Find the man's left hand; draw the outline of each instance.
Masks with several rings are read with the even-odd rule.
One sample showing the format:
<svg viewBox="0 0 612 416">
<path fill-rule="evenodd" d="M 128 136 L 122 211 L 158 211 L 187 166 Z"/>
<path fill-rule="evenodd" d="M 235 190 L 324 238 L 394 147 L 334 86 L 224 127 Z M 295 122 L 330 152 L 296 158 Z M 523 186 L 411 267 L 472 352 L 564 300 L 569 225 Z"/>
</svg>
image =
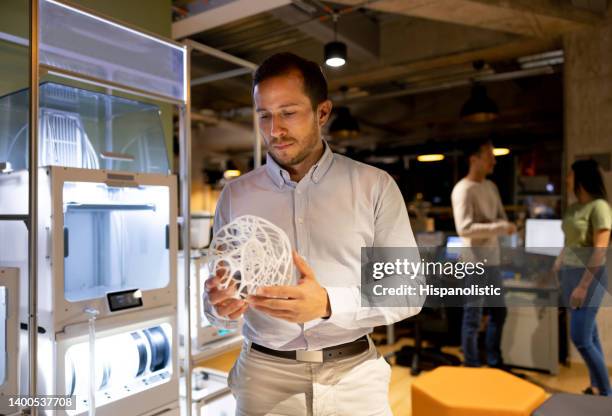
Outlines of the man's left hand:
<svg viewBox="0 0 612 416">
<path fill-rule="evenodd" d="M 328 318 L 331 314 L 331 309 L 326 289 L 321 286 L 316 279 L 312 270 L 302 257 L 293 250 L 293 260 L 301 276 L 297 286 L 270 286 L 258 288 L 256 297 L 252 295 L 247 297 L 247 302 L 252 307 L 271 316 L 295 323 L 302 323 L 319 318 Z"/>
</svg>

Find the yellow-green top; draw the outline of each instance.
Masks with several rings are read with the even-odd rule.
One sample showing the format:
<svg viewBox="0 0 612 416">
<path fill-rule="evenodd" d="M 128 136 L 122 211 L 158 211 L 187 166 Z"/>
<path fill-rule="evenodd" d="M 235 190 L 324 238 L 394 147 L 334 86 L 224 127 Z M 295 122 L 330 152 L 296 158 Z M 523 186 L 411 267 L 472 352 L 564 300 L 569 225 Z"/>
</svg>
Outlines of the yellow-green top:
<svg viewBox="0 0 612 416">
<path fill-rule="evenodd" d="M 576 203 L 569 206 L 564 216 L 562 226 L 565 236 L 565 244 L 566 249 L 564 253 L 563 264 L 571 266 L 586 266 L 592 252 L 594 231 L 604 229 L 612 229 L 612 211 L 607 201 L 603 199 L 596 199 L 586 203 Z"/>
</svg>

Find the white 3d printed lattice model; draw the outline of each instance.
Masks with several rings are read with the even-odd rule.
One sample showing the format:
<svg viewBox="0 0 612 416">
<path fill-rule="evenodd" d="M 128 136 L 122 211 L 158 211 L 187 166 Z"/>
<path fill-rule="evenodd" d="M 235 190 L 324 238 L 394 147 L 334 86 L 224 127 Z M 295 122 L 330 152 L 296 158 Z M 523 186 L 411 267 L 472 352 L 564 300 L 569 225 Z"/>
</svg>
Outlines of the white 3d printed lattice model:
<svg viewBox="0 0 612 416">
<path fill-rule="evenodd" d="M 217 273 L 221 278 L 220 289 L 226 289 L 233 284 L 237 285 L 237 296 L 244 297 L 249 294 L 255 294 L 258 287 L 291 284 L 293 280 L 293 273 L 291 247 L 289 240 L 285 232 L 281 229 L 263 218 L 251 215 L 244 215 L 237 218 L 220 229 L 213 238 L 208 251 L 207 264 L 212 274 Z"/>
</svg>

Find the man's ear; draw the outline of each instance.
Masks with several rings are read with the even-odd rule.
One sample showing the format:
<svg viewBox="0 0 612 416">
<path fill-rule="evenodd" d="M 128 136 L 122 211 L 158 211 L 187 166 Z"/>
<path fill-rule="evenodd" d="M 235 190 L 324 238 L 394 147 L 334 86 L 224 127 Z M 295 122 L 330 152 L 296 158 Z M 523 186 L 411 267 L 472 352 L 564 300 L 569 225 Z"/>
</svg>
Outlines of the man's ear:
<svg viewBox="0 0 612 416">
<path fill-rule="evenodd" d="M 317 106 L 317 111 L 318 123 L 320 127 L 322 127 L 326 124 L 330 117 L 332 109 L 332 104 L 331 100 L 326 100 L 322 102 Z"/>
<path fill-rule="evenodd" d="M 477 155 L 475 154 L 473 154 L 469 156 L 468 163 L 470 166 L 475 163 L 476 163 L 477 159 Z"/>
</svg>

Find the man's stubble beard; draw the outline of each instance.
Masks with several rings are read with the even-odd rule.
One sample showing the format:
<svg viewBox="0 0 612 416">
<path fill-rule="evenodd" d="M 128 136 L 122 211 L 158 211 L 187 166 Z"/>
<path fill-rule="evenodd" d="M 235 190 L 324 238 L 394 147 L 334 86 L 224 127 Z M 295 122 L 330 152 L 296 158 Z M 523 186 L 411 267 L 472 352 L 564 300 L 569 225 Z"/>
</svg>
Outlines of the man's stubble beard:
<svg viewBox="0 0 612 416">
<path fill-rule="evenodd" d="M 321 139 L 316 126 L 313 126 L 309 135 L 307 135 L 311 138 L 301 151 L 297 154 L 291 159 L 287 161 L 281 161 L 271 152 L 269 152 L 273 159 L 280 165 L 286 167 L 294 166 L 304 161 L 309 155 L 311 153 L 318 142 Z M 288 142 L 298 143 L 298 141 L 292 137 L 290 137 L 282 141 L 283 142 L 287 141 Z"/>
</svg>

